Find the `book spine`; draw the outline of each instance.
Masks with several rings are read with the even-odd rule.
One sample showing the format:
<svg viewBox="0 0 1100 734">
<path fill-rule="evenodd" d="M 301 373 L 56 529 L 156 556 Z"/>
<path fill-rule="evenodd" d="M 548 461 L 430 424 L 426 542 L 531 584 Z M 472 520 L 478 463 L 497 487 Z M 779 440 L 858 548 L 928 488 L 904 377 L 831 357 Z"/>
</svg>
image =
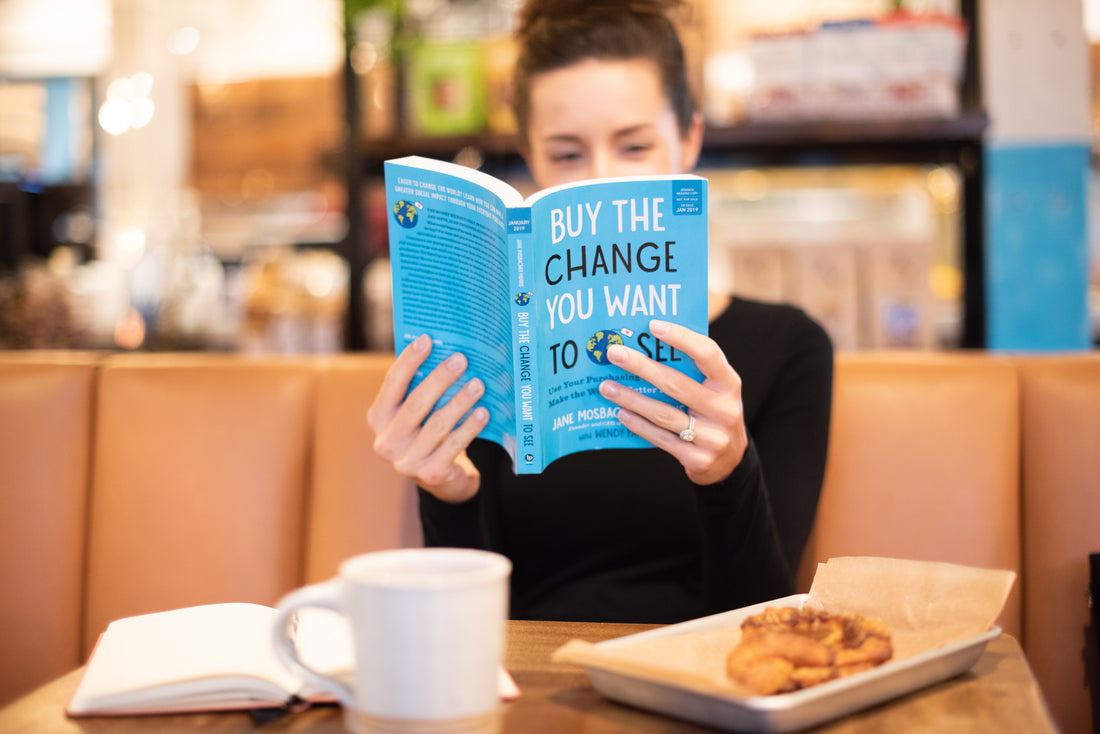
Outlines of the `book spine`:
<svg viewBox="0 0 1100 734">
<path fill-rule="evenodd" d="M 533 247 L 531 209 L 525 207 L 508 210 L 508 233 L 509 255 L 512 264 L 511 283 L 511 301 L 516 429 L 517 444 L 514 460 L 517 474 L 540 473 L 545 466 L 540 427 L 537 359 L 538 349 L 536 334 L 537 309 L 534 289 L 535 279 L 532 270 L 535 266 Z"/>
</svg>

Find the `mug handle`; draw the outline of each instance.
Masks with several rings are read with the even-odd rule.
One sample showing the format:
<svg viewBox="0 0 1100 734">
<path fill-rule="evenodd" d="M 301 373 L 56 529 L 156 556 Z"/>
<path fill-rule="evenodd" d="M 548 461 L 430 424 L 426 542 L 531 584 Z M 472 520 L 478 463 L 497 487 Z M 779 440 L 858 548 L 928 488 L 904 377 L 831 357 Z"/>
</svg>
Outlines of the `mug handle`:
<svg viewBox="0 0 1100 734">
<path fill-rule="evenodd" d="M 296 610 L 307 607 L 317 607 L 327 609 L 346 616 L 343 600 L 342 584 L 339 577 L 328 581 L 300 588 L 285 595 L 276 606 L 278 612 L 273 629 L 273 639 L 277 656 L 282 663 L 322 690 L 332 694 L 347 708 L 354 708 L 354 695 L 350 687 L 335 677 L 321 673 L 308 666 L 300 659 L 295 641 L 290 631 Z"/>
</svg>

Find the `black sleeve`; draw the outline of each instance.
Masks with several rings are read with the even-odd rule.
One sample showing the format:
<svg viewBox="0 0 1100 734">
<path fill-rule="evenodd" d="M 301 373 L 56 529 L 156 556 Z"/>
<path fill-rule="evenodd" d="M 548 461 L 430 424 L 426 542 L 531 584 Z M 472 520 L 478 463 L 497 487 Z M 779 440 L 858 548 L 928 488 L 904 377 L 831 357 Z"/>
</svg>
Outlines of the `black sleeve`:
<svg viewBox="0 0 1100 734">
<path fill-rule="evenodd" d="M 441 500 L 418 486 L 418 504 L 425 545 L 429 547 L 455 547 L 485 549 L 485 544 L 481 529 L 480 493 L 463 502 L 452 503 Z"/>
<path fill-rule="evenodd" d="M 787 562 L 792 572 L 796 572 L 815 517 L 825 471 L 831 408 L 834 355 L 831 342 L 823 329 L 804 315 L 790 336 L 785 359 L 774 368 L 773 378 L 758 415 L 748 429 L 756 446 L 769 501 Z"/>
<path fill-rule="evenodd" d="M 815 516 L 825 471 L 832 393 L 833 347 L 825 330 L 801 310 L 793 307 L 741 301 L 728 316 L 711 325 L 713 334 L 742 378 L 749 446 L 741 463 L 725 481 L 695 490 L 700 511 L 703 592 L 708 607 L 717 611 L 794 593 L 794 577 Z"/>
<path fill-rule="evenodd" d="M 495 471 L 499 471 L 499 462 L 493 460 L 493 446 L 484 440 L 475 439 L 467 449 L 467 453 L 478 468 L 481 475 L 478 492 L 471 498 L 463 502 L 454 503 L 441 500 L 418 486 L 418 507 L 425 545 L 429 547 L 459 547 L 499 551 L 500 544 L 491 528 L 492 502 L 486 498 L 494 495 Z"/>
<path fill-rule="evenodd" d="M 704 603 L 708 614 L 741 607 L 764 600 L 779 598 L 794 593 L 793 571 L 786 561 L 772 513 L 757 451 L 751 439 L 742 461 L 729 477 L 715 484 L 696 488 L 699 510 L 701 552 L 701 575 Z"/>
</svg>

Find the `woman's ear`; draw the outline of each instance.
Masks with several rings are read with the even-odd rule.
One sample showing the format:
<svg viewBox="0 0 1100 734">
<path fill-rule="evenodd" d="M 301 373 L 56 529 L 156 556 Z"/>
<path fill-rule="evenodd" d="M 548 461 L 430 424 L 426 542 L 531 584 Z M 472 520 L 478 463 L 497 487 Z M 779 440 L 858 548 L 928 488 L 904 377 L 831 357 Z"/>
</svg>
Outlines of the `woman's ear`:
<svg viewBox="0 0 1100 734">
<path fill-rule="evenodd" d="M 695 113 L 685 134 L 682 138 L 681 161 L 682 172 L 689 172 L 694 169 L 698 161 L 701 151 L 704 129 L 704 122 L 701 113 Z"/>
</svg>

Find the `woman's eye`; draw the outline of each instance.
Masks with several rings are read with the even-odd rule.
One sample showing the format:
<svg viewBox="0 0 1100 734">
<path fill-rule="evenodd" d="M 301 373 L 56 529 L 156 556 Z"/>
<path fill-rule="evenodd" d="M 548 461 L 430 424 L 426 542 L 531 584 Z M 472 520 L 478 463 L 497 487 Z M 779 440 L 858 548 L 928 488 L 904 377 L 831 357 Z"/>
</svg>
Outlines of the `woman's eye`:
<svg viewBox="0 0 1100 734">
<path fill-rule="evenodd" d="M 624 145 L 622 149 L 625 155 L 632 156 L 639 156 L 647 154 L 653 149 L 653 144 L 641 142 Z"/>
<path fill-rule="evenodd" d="M 576 151 L 563 151 L 552 153 L 550 157 L 551 162 L 557 164 L 565 164 L 575 162 L 581 159 L 581 153 Z"/>
</svg>

